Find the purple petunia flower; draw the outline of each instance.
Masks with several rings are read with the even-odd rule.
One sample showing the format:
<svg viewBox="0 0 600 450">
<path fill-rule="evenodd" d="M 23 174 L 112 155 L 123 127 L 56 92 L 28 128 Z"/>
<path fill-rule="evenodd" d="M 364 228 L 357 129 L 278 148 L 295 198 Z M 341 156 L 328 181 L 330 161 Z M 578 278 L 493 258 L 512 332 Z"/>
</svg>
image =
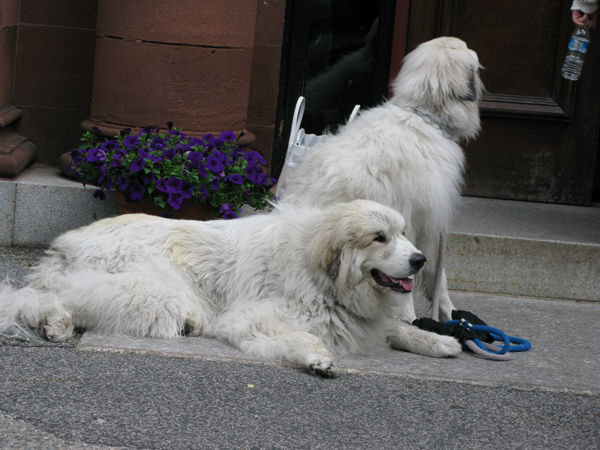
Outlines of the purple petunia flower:
<svg viewBox="0 0 600 450">
<path fill-rule="evenodd" d="M 123 140 L 123 145 L 126 147 L 131 148 L 137 146 L 139 143 L 139 137 L 135 135 L 133 136 L 129 136 Z"/>
<path fill-rule="evenodd" d="M 265 165 L 266 163 L 265 159 L 256 151 L 249 151 L 245 156 L 246 159 L 250 165 L 258 164 L 262 164 Z"/>
<path fill-rule="evenodd" d="M 166 160 L 173 160 L 177 154 L 175 148 L 168 148 L 168 149 L 163 151 L 162 157 Z"/>
<path fill-rule="evenodd" d="M 203 154 L 201 152 L 191 151 L 186 155 L 187 160 L 193 163 L 197 164 L 202 162 L 204 158 Z"/>
<path fill-rule="evenodd" d="M 193 194 L 194 190 L 192 184 L 188 182 L 183 182 L 182 185 L 181 192 L 181 196 L 185 199 L 191 198 Z"/>
<path fill-rule="evenodd" d="M 188 144 L 177 144 L 177 151 L 181 154 L 183 154 L 189 151 L 190 151 L 190 145 Z"/>
<path fill-rule="evenodd" d="M 70 153 L 73 165 L 74 164 L 78 164 L 82 157 L 83 153 L 83 151 L 78 149 L 72 149 Z"/>
<path fill-rule="evenodd" d="M 121 168 L 122 166 L 121 158 L 119 157 L 114 157 L 109 166 L 109 168 L 115 169 L 116 168 Z"/>
<path fill-rule="evenodd" d="M 166 182 L 166 192 L 170 194 L 181 194 L 182 188 L 182 184 L 183 186 L 182 180 L 174 177 L 170 177 Z"/>
<path fill-rule="evenodd" d="M 168 192 L 167 181 L 163 177 L 156 182 L 157 189 L 162 192 L 166 193 Z"/>
<path fill-rule="evenodd" d="M 224 146 L 224 141 L 218 138 L 214 138 L 210 140 L 209 141 L 209 146 L 218 149 Z"/>
<path fill-rule="evenodd" d="M 175 209 L 179 209 L 182 205 L 183 199 L 182 195 L 179 193 L 171 193 L 168 200 L 169 205 Z"/>
<path fill-rule="evenodd" d="M 213 191 L 217 191 L 219 189 L 220 181 L 219 183 L 219 179 L 216 175 L 211 182 L 211 188 Z"/>
<path fill-rule="evenodd" d="M 166 124 L 169 130 L 171 130 L 172 129 L 174 124 L 173 123 L 172 121 L 168 121 Z"/>
<path fill-rule="evenodd" d="M 223 219 L 227 220 L 231 219 L 235 219 L 239 217 L 236 213 L 232 211 L 229 211 L 223 214 Z"/>
<path fill-rule="evenodd" d="M 148 157 L 147 157 L 152 163 L 161 162 L 163 161 L 163 158 L 161 156 L 153 155 L 148 155 Z"/>
<path fill-rule="evenodd" d="M 236 140 L 236 136 L 234 132 L 230 130 L 229 131 L 225 131 L 220 134 L 220 137 L 223 141 L 228 142 L 232 142 Z"/>
<path fill-rule="evenodd" d="M 104 166 L 100 166 L 98 169 L 99 176 L 98 179 L 98 183 L 102 183 L 106 177 L 107 175 L 106 170 Z"/>
<path fill-rule="evenodd" d="M 126 199 L 131 200 L 131 202 L 139 202 L 142 198 L 145 191 L 145 190 L 144 186 L 140 183 L 138 182 L 134 182 L 125 193 Z"/>
<path fill-rule="evenodd" d="M 243 177 L 239 174 L 232 174 L 227 177 L 227 180 L 233 183 L 238 185 L 242 185 L 244 181 Z"/>
<path fill-rule="evenodd" d="M 149 147 L 150 150 L 157 150 L 162 151 L 165 147 L 166 142 L 163 138 L 157 137 L 156 136 L 150 144 Z"/>
<path fill-rule="evenodd" d="M 204 147 L 204 142 L 201 140 L 195 137 L 191 137 L 188 143 L 190 147 Z"/>
<path fill-rule="evenodd" d="M 98 162 L 100 163 L 106 160 L 106 154 L 102 149 L 96 148 L 94 148 L 89 150 L 88 155 L 88 161 L 91 162 Z"/>
<path fill-rule="evenodd" d="M 144 134 L 150 134 L 154 131 L 154 127 L 152 126 L 147 126 L 141 130 L 139 134 L 140 136 Z"/>
<path fill-rule="evenodd" d="M 152 172 L 148 172 L 150 173 L 145 173 L 140 176 L 140 178 L 145 185 L 149 185 L 150 184 L 154 181 L 155 177 L 155 174 Z"/>
<path fill-rule="evenodd" d="M 217 138 L 211 134 L 210 133 L 205 135 L 204 135 L 202 139 L 207 142 L 208 146 L 209 149 L 213 148 L 217 148 L 217 149 L 223 146 L 224 144 L 223 140 Z"/>
<path fill-rule="evenodd" d="M 119 133 L 121 137 L 128 136 L 130 133 L 131 135 L 131 128 L 128 127 L 124 129 Z"/>
<path fill-rule="evenodd" d="M 92 128 L 93 133 L 97 135 L 102 135 L 102 131 L 98 127 L 94 126 Z"/>
<path fill-rule="evenodd" d="M 223 152 L 217 150 L 213 150 L 206 160 L 206 167 L 214 173 L 218 173 L 222 172 L 225 168 L 227 161 L 227 155 Z"/>
<path fill-rule="evenodd" d="M 252 164 L 245 167 L 245 173 L 248 180 L 252 183 L 259 186 L 265 182 L 265 177 L 262 168 Z"/>
<path fill-rule="evenodd" d="M 238 149 L 239 148 L 234 148 L 230 153 L 229 159 L 230 163 L 236 163 L 240 157 L 244 155 L 244 152 Z"/>
<path fill-rule="evenodd" d="M 198 172 L 203 178 L 207 178 L 208 176 L 208 172 L 205 166 L 206 165 L 200 164 L 198 166 Z"/>
<path fill-rule="evenodd" d="M 138 172 L 142 170 L 146 163 L 146 160 L 142 157 L 138 157 L 137 159 L 133 161 L 130 167 L 130 170 L 134 172 Z"/>
<path fill-rule="evenodd" d="M 93 196 L 94 198 L 98 198 L 101 200 L 105 200 L 106 198 L 105 192 L 99 189 L 95 191 L 94 191 Z"/>
<path fill-rule="evenodd" d="M 103 143 L 102 146 L 105 151 L 112 152 L 118 149 L 119 149 L 119 145 L 117 141 L 115 140 L 110 140 Z"/>
<path fill-rule="evenodd" d="M 204 186 L 202 185 L 198 187 L 197 191 L 200 195 L 203 201 L 207 197 L 209 193 L 207 188 Z"/>
<path fill-rule="evenodd" d="M 238 218 L 238 214 L 236 214 L 233 210 L 232 206 L 229 204 L 223 204 L 220 210 L 220 214 L 222 214 L 223 218 L 226 219 L 231 219 Z"/>
<path fill-rule="evenodd" d="M 117 183 L 116 183 L 119 190 L 123 192 L 127 191 L 128 185 L 128 178 L 124 175 L 120 175 L 117 180 Z"/>
<path fill-rule="evenodd" d="M 177 136 L 179 139 L 176 138 L 174 139 L 176 142 L 180 140 L 186 139 L 188 137 L 183 132 L 175 130 L 171 130 L 167 131 L 174 137 Z"/>
</svg>

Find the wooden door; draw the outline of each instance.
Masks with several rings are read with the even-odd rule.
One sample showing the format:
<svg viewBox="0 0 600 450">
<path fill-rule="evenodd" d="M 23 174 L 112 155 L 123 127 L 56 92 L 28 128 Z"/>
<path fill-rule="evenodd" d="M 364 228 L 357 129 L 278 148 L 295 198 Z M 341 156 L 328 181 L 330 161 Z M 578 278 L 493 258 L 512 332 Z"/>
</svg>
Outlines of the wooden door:
<svg viewBox="0 0 600 450">
<path fill-rule="evenodd" d="M 592 30 L 592 38 L 580 80 L 572 82 L 560 78 L 560 71 L 573 25 L 570 16 L 571 0 L 412 0 L 408 36 L 408 52 L 420 43 L 438 36 L 449 35 L 461 38 L 478 53 L 481 64 L 486 68 L 480 73 L 487 90 L 481 106 L 482 131 L 478 138 L 465 146 L 467 157 L 465 195 L 585 205 L 591 203 L 595 172 L 597 189 L 600 184 L 596 163 L 600 117 L 600 29 Z"/>
</svg>

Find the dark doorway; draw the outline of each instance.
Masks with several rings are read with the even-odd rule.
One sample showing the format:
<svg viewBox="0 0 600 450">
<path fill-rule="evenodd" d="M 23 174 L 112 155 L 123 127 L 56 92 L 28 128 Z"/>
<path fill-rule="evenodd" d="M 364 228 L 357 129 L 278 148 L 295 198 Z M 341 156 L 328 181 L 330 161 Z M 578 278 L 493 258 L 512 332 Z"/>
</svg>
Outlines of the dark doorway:
<svg viewBox="0 0 600 450">
<path fill-rule="evenodd" d="M 289 0 L 286 5 L 286 16 L 277 119 L 278 129 L 272 164 L 273 173 L 279 173 L 285 157 L 292 117 L 297 98 L 301 95 L 306 98 L 306 108 L 302 124 L 307 133 L 321 134 L 328 130 L 332 131 L 347 120 L 355 105 L 359 104 L 363 107 L 371 107 L 380 103 L 387 95 L 388 89 L 396 0 L 374 0 L 367 2 L 348 0 Z"/>
</svg>

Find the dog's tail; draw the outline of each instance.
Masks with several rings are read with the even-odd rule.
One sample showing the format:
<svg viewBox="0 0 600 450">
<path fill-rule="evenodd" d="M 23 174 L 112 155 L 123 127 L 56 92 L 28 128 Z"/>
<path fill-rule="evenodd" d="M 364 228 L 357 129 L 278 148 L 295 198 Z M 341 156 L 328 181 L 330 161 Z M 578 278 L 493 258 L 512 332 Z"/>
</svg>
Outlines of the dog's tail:
<svg viewBox="0 0 600 450">
<path fill-rule="evenodd" d="M 13 288 L 7 279 L 0 283 L 0 335 L 11 336 L 31 336 L 33 331 L 37 329 L 42 318 L 44 309 L 57 302 L 58 299 L 54 293 L 42 293 L 31 288 L 25 288 L 17 289 Z"/>
</svg>

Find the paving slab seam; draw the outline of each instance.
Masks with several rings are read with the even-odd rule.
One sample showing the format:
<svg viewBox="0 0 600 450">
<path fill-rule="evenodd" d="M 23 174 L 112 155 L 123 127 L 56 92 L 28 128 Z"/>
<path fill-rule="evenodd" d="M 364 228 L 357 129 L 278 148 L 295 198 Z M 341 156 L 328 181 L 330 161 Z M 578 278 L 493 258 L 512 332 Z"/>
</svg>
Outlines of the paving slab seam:
<svg viewBox="0 0 600 450">
<path fill-rule="evenodd" d="M 153 350 L 139 349 L 116 347 L 107 347 L 84 345 L 78 345 L 74 348 L 83 351 L 105 353 L 127 354 L 146 355 L 152 355 L 176 358 L 179 359 L 194 359 L 212 361 L 236 361 L 263 364 L 274 366 L 284 365 L 291 367 L 303 367 L 296 364 L 284 362 L 245 358 L 230 356 L 192 354 L 186 353 L 172 352 Z"/>
<path fill-rule="evenodd" d="M 565 393 L 589 397 L 600 397 L 600 391 L 595 391 L 587 389 L 579 389 L 563 388 L 550 386 L 523 384 L 525 383 L 514 383 L 498 381 L 443 377 L 427 374 L 414 374 L 402 372 L 386 371 L 376 371 L 364 369 L 348 368 L 340 367 L 341 371 L 348 373 L 352 373 L 368 375 L 385 375 L 418 380 L 426 379 L 439 382 L 486 387 L 501 388 L 525 392 L 536 392 Z"/>
<path fill-rule="evenodd" d="M 566 245 L 573 245 L 585 247 L 598 248 L 600 249 L 600 243 L 581 242 L 564 240 L 560 240 L 544 238 L 533 238 L 495 234 L 480 233 L 474 232 L 450 231 L 449 234 L 451 235 L 464 236 L 476 238 L 480 237 L 484 237 L 488 239 L 507 240 L 529 242 L 534 243 Z"/>
<path fill-rule="evenodd" d="M 559 302 L 593 306 L 598 306 L 599 301 L 587 300 L 549 297 L 518 294 L 511 294 L 488 292 L 483 292 L 450 288 L 449 290 L 449 294 L 452 300 L 453 295 L 472 294 L 481 297 L 488 298 L 491 300 L 499 298 L 497 297 L 520 299 L 526 300 Z"/>
<path fill-rule="evenodd" d="M 418 380 L 426 379 L 439 382 L 508 389 L 526 392 L 533 392 L 566 393 L 584 396 L 600 397 L 600 392 L 587 389 L 577 389 L 520 383 L 514 383 L 499 381 L 444 377 L 427 374 L 418 374 L 396 371 L 352 368 L 339 365 L 339 373 L 366 375 L 388 376 Z M 244 358 L 229 356 L 192 354 L 173 352 L 124 348 L 92 346 L 83 344 L 76 347 L 77 350 L 89 352 L 124 354 L 131 354 L 143 356 L 153 356 L 191 360 L 219 362 L 239 362 L 264 366 L 296 368 L 300 370 L 305 370 L 300 365 L 283 361 L 274 361 Z"/>
</svg>

